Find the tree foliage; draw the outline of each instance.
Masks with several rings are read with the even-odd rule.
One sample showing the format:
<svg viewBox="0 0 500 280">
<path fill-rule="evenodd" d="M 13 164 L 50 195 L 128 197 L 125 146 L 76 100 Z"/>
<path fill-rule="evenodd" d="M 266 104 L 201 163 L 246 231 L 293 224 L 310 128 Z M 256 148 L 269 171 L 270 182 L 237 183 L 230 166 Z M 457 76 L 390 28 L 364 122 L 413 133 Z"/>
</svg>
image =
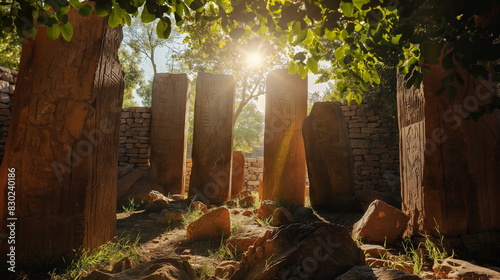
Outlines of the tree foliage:
<svg viewBox="0 0 500 280">
<path fill-rule="evenodd" d="M 0 66 L 8 68 L 13 70 L 17 70 L 19 66 L 21 53 L 21 40 L 16 35 L 7 33 L 0 35 Z"/>
<path fill-rule="evenodd" d="M 376 68 L 381 64 L 396 66 L 407 80 L 407 85 L 419 87 L 423 77 L 428 71 L 428 64 L 440 63 L 447 70 L 462 68 L 475 77 L 500 82 L 500 67 L 489 68 L 487 62 L 499 60 L 500 56 L 500 46 L 497 42 L 500 35 L 500 5 L 498 0 L 459 1 L 445 0 L 250 0 L 233 1 L 223 0 L 170 0 L 166 1 L 152 0 L 102 0 L 82 3 L 77 0 L 48 0 L 40 1 L 8 0 L 3 4 L 10 4 L 10 9 L 1 9 L 2 24 L 5 30 L 15 30 L 22 35 L 35 35 L 34 25 L 48 26 L 47 33 L 52 40 L 61 36 L 67 40 L 71 39 L 72 27 L 66 14 L 72 5 L 83 15 L 88 15 L 94 10 L 99 16 L 108 16 L 109 25 L 130 24 L 131 16 L 140 17 L 143 22 L 151 22 L 157 19 L 156 32 L 160 38 L 167 38 L 171 33 L 173 24 L 182 25 L 187 16 L 193 16 L 201 26 L 211 21 L 217 24 L 211 31 L 222 30 L 236 40 L 249 40 L 256 37 L 276 41 L 283 46 L 297 47 L 288 68 L 291 73 L 300 73 L 304 78 L 308 71 L 317 72 L 319 62 L 328 50 L 324 40 L 341 42 L 334 54 L 336 60 L 345 68 L 336 74 L 339 78 L 348 75 L 357 77 L 356 83 L 362 88 L 371 83 L 379 84 L 381 80 Z M 450 76 L 444 80 L 441 92 L 447 91 L 451 97 L 456 91 L 456 86 L 461 86 L 465 80 L 457 71 L 451 71 Z"/>
<path fill-rule="evenodd" d="M 122 107 L 134 107 L 138 105 L 134 100 L 134 91 L 137 87 L 143 83 L 144 74 L 143 70 L 139 67 L 141 56 L 137 51 L 133 49 L 128 49 L 123 43 L 119 50 L 119 57 L 122 67 L 124 74 L 124 94 Z"/>
</svg>

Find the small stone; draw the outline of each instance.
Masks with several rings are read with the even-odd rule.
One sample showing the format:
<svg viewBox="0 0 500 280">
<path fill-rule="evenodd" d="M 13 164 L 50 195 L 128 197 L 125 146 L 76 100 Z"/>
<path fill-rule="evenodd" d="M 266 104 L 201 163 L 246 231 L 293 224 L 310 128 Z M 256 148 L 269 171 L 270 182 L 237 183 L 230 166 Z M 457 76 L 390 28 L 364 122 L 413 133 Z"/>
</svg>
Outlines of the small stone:
<svg viewBox="0 0 500 280">
<path fill-rule="evenodd" d="M 208 212 L 208 207 L 203 203 L 199 201 L 196 201 L 191 204 L 191 209 L 192 211 L 196 210 L 200 210 L 201 212 L 206 213 Z"/>
<path fill-rule="evenodd" d="M 255 202 L 256 198 L 253 195 L 249 195 L 245 197 L 240 199 L 239 202 L 240 207 L 245 208 L 247 208 L 253 206 Z"/>
<path fill-rule="evenodd" d="M 118 273 L 123 271 L 132 267 L 132 265 L 131 261 L 129 257 L 126 257 L 122 259 L 114 264 L 112 270 L 113 273 Z"/>
<path fill-rule="evenodd" d="M 227 208 L 232 208 L 237 207 L 237 203 L 236 202 L 232 200 L 227 200 L 229 201 L 225 201 L 223 204 L 223 205 L 229 207 Z"/>
<path fill-rule="evenodd" d="M 257 211 L 257 218 L 264 219 L 271 217 L 275 209 L 279 208 L 278 207 L 275 202 L 269 200 L 265 200 L 261 202 L 261 206 L 260 207 Z"/>
<path fill-rule="evenodd" d="M 239 266 L 240 263 L 236 261 L 224 261 L 218 265 L 215 271 L 215 276 L 224 279 L 228 279 L 236 270 Z"/>
<path fill-rule="evenodd" d="M 293 222 L 293 217 L 289 211 L 285 208 L 282 207 L 275 209 L 272 215 L 272 219 L 271 224 L 273 226 L 279 226 L 291 223 Z"/>
<path fill-rule="evenodd" d="M 222 236 L 226 237 L 230 235 L 231 231 L 231 225 L 229 209 L 225 207 L 219 207 L 207 213 L 202 216 L 197 220 L 189 224 L 186 229 L 186 236 L 187 240 L 196 240 L 214 238 L 221 238 Z"/>
<path fill-rule="evenodd" d="M 157 191 L 153 190 L 144 198 L 143 202 L 147 204 L 153 202 L 153 201 L 158 199 L 162 199 L 167 201 L 168 199 L 164 195 Z"/>
<path fill-rule="evenodd" d="M 249 217 L 253 215 L 255 212 L 250 210 L 246 210 L 242 212 L 242 215 L 245 216 Z"/>
</svg>

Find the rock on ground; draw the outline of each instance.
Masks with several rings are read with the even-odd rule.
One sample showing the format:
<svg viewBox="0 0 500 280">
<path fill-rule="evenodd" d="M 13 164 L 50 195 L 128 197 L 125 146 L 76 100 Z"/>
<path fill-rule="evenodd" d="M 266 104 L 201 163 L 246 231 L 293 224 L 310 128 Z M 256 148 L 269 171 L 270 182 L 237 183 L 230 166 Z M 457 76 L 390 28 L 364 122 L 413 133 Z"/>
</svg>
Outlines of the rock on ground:
<svg viewBox="0 0 500 280">
<path fill-rule="evenodd" d="M 440 277 L 447 279 L 474 280 L 489 280 L 491 279 L 500 280 L 500 272 L 495 271 L 490 269 L 478 266 L 462 260 L 454 259 L 446 259 L 440 263 L 435 263 L 433 267 L 434 272 Z"/>
<path fill-rule="evenodd" d="M 411 275 L 398 270 L 394 270 L 382 268 L 373 267 L 365 266 L 355 266 L 335 280 L 418 280 L 422 279 L 415 275 Z"/>
<path fill-rule="evenodd" d="M 364 255 L 351 238 L 347 229 L 342 226 L 321 222 L 317 222 L 313 224 L 290 224 L 268 232 L 263 236 L 257 239 L 243 256 L 240 266 L 232 276 L 230 280 L 256 280 L 279 279 L 333 279 L 349 270 L 352 266 L 364 264 Z"/>
<path fill-rule="evenodd" d="M 261 227 L 250 226 L 246 225 L 239 226 L 239 231 L 225 241 L 226 246 L 230 249 L 235 251 L 239 254 L 242 254 L 247 251 L 250 246 L 254 244 L 254 243 L 259 237 L 264 235 L 267 230 Z"/>
<path fill-rule="evenodd" d="M 370 242 L 381 243 L 386 242 L 392 244 L 399 240 L 406 228 L 409 218 L 404 213 L 380 200 L 375 200 L 370 205 L 361 219 L 353 225 L 352 236 L 353 239 L 361 239 L 366 242 Z"/>
<path fill-rule="evenodd" d="M 230 235 L 231 225 L 229 209 L 224 207 L 219 207 L 207 213 L 202 216 L 197 220 L 188 225 L 186 229 L 186 236 L 187 240 L 196 240 L 213 238 L 217 238 L 226 237 Z"/>
<path fill-rule="evenodd" d="M 266 219 L 272 216 L 273 213 L 276 208 L 278 208 L 278 207 L 275 202 L 269 200 L 265 200 L 261 202 L 261 206 L 257 210 L 257 217 L 261 219 Z"/>
<path fill-rule="evenodd" d="M 291 223 L 294 221 L 292 214 L 285 208 L 281 207 L 279 208 L 278 208 L 273 211 L 271 225 L 274 226 L 279 226 Z"/>
</svg>

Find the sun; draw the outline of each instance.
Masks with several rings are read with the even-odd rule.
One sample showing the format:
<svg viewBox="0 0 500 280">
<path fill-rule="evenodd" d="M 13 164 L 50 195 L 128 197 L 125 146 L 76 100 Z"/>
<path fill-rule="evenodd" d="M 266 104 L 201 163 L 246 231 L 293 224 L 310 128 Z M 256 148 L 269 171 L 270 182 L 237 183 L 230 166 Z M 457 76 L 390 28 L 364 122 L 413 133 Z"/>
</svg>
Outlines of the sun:
<svg viewBox="0 0 500 280">
<path fill-rule="evenodd" d="M 261 54 L 257 52 L 247 53 L 246 63 L 248 67 L 253 68 L 257 68 L 261 66 L 263 62 L 263 58 Z"/>
</svg>

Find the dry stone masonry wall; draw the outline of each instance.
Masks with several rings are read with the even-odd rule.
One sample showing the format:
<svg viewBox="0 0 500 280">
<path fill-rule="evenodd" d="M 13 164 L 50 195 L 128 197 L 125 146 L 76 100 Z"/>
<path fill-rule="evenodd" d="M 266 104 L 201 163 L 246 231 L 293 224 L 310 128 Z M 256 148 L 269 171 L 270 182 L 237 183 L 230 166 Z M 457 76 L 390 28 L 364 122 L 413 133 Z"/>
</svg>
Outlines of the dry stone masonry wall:
<svg viewBox="0 0 500 280">
<path fill-rule="evenodd" d="M 6 68 L 0 67 L 0 163 L 3 157 L 7 135 L 10 119 L 11 106 L 18 72 Z"/>
<path fill-rule="evenodd" d="M 383 192 L 390 192 L 399 193 L 400 184 L 399 169 L 399 141 L 390 139 L 388 133 L 388 129 L 383 126 L 380 117 L 372 110 L 367 109 L 366 104 L 348 106 L 345 103 L 342 108 L 346 125 L 348 126 L 348 134 L 351 141 L 351 147 L 353 151 L 354 165 L 355 187 L 356 191 L 369 190 L 375 190 Z"/>
<path fill-rule="evenodd" d="M 119 166 L 123 166 L 132 165 L 136 168 L 142 170 L 149 170 L 149 162 L 150 136 L 149 132 L 151 120 L 151 109 L 146 107 L 132 107 L 130 108 L 123 108 L 121 114 L 120 137 L 120 141 L 118 155 Z"/>
</svg>

